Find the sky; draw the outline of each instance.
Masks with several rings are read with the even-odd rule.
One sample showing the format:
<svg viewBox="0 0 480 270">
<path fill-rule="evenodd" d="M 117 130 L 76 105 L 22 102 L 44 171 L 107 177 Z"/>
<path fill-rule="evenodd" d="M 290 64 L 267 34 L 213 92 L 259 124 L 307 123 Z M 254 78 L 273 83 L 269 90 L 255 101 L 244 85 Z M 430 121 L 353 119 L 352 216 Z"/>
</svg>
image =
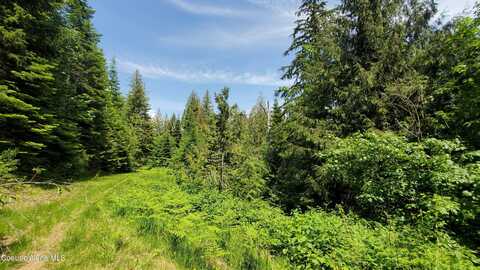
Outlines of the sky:
<svg viewBox="0 0 480 270">
<path fill-rule="evenodd" d="M 90 4 L 96 11 L 93 22 L 97 30 L 102 36 L 100 45 L 108 59 L 116 57 L 122 91 L 125 95 L 128 91 L 131 77 L 136 68 L 143 75 L 153 114 L 159 111 L 163 114 L 181 113 L 189 95 L 194 91 L 201 97 L 207 89 L 211 94 L 225 87 L 230 87 L 230 102 L 238 104 L 241 109 L 249 110 L 260 96 L 272 101 L 274 90 L 280 86 L 289 85 L 289 81 L 282 81 L 280 68 L 288 64 L 291 58 L 282 54 L 290 45 L 295 19 L 295 12 L 298 6 L 298 0 L 105 0 L 90 0 Z M 439 0 L 439 10 L 450 17 L 473 5 L 473 0 Z M 330 1 L 328 5 L 334 5 L 336 1 Z"/>
</svg>

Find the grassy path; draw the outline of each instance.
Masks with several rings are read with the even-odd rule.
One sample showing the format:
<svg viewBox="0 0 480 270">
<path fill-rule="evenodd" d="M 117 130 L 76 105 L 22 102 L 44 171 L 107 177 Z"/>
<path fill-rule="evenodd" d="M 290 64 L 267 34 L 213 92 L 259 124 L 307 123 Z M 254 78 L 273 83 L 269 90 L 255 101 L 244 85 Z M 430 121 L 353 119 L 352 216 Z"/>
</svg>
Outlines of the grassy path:
<svg viewBox="0 0 480 270">
<path fill-rule="evenodd" d="M 54 191 L 34 189 L 30 195 L 23 196 L 18 202 L 0 211 L 0 239 L 10 239 L 3 242 L 1 254 L 26 256 L 30 255 L 57 256 L 56 260 L 20 262 L 0 262 L 0 269 L 36 270 L 41 269 L 157 269 L 161 270 L 186 269 L 286 269 L 284 262 L 271 256 L 260 244 L 259 237 L 263 237 L 258 228 L 253 225 L 258 218 L 258 211 L 266 208 L 257 208 L 248 202 L 241 202 L 231 196 L 208 190 L 186 191 L 163 168 L 132 173 L 100 177 L 73 184 L 63 194 L 54 196 Z M 277 211 L 266 211 L 267 215 L 277 215 Z M 25 202 L 35 198 L 36 203 Z"/>
<path fill-rule="evenodd" d="M 126 238 L 134 241 L 136 232 L 126 224 L 109 216 L 110 211 L 104 205 L 106 200 L 112 195 L 112 191 L 117 191 L 128 188 L 127 182 L 135 180 L 135 174 L 124 174 L 97 178 L 73 184 L 62 194 L 51 194 L 57 192 L 49 190 L 32 190 L 31 194 L 24 194 L 20 200 L 33 200 L 40 198 L 35 205 L 21 201 L 0 211 L 0 235 L 3 240 L 1 254 L 10 255 L 55 255 L 64 256 L 64 261 L 36 260 L 25 262 L 0 262 L 0 269 L 20 269 L 24 270 L 41 269 L 86 269 L 86 262 L 92 262 L 88 268 L 97 269 L 128 269 L 129 265 L 138 269 L 140 259 L 146 262 L 145 269 L 178 269 L 174 264 L 160 257 L 148 254 L 149 248 L 137 240 L 128 252 L 132 257 L 124 259 L 123 256 L 112 256 L 105 250 L 105 237 L 119 232 Z M 99 246 L 103 250 L 98 250 L 98 255 L 81 254 L 88 250 L 97 250 Z M 76 241 L 77 238 L 91 239 L 91 241 Z M 115 239 L 118 245 L 119 239 Z M 95 235 L 92 240 L 91 234 Z M 145 261 L 143 256 L 148 257 Z"/>
</svg>

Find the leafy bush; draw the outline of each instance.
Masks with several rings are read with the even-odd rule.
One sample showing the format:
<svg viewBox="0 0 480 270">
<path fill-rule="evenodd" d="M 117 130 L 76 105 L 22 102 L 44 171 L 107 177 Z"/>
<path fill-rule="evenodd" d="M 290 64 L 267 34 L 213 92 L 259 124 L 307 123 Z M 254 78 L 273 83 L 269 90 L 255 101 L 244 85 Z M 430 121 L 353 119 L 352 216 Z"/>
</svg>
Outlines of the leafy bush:
<svg viewBox="0 0 480 270">
<path fill-rule="evenodd" d="M 273 267 L 277 265 L 282 265 L 282 262 L 272 258 L 266 248 L 266 242 L 267 234 L 255 225 L 281 215 L 281 211 L 268 208 L 266 202 L 258 201 L 254 202 L 239 200 L 227 193 L 222 193 L 214 189 L 199 188 L 195 190 L 188 188 L 189 193 L 177 184 L 174 177 L 161 176 L 162 181 L 158 181 L 157 169 L 146 172 L 151 178 L 133 183 L 126 194 L 120 194 L 111 201 L 114 211 L 118 215 L 133 220 L 141 234 L 148 236 L 153 236 L 168 242 L 174 253 L 175 260 L 183 263 L 186 268 L 209 269 L 216 269 L 227 265 L 234 269 L 281 269 L 285 267 Z"/>
<path fill-rule="evenodd" d="M 413 227 L 392 224 L 388 226 L 373 223 L 351 215 L 336 214 L 318 210 L 286 216 L 279 208 L 271 206 L 267 202 L 256 199 L 242 200 L 228 193 L 202 187 L 195 189 L 178 185 L 173 177 L 167 177 L 156 170 L 145 172 L 145 178 L 131 183 L 128 191 L 115 196 L 111 203 L 116 214 L 132 220 L 137 226 L 140 233 L 147 236 L 153 236 L 167 241 L 174 252 L 173 256 L 187 268 L 208 269 L 391 269 L 474 269 L 474 261 L 478 259 L 466 248 L 459 245 L 447 235 L 442 233 L 426 233 Z"/>
<path fill-rule="evenodd" d="M 310 211 L 304 214 L 296 213 L 284 223 L 278 226 L 275 236 L 277 240 L 273 248 L 284 254 L 297 269 L 475 269 L 474 262 L 477 258 L 466 248 L 460 246 L 445 234 L 437 234 L 435 241 L 430 240 L 431 236 L 423 234 L 416 230 L 407 226 L 400 228 L 393 226 L 386 227 L 378 224 L 374 225 L 364 220 L 351 216 L 337 215 L 320 211 Z"/>
<path fill-rule="evenodd" d="M 448 224 L 451 228 L 461 226 L 471 226 L 468 230 L 478 232 L 478 207 L 473 207 L 471 202 L 478 202 L 478 188 L 480 175 L 477 164 L 460 164 L 461 152 L 464 148 L 457 142 L 429 139 L 423 142 L 408 142 L 405 138 L 389 133 L 376 133 L 370 132 L 336 140 L 324 151 L 318 154 L 322 162 L 316 171 L 316 180 L 313 184 L 315 190 L 325 201 L 340 205 L 353 210 L 365 217 L 385 222 L 391 217 L 408 222 L 421 223 L 428 227 L 441 228 Z M 469 159 L 464 157 L 464 161 Z"/>
</svg>

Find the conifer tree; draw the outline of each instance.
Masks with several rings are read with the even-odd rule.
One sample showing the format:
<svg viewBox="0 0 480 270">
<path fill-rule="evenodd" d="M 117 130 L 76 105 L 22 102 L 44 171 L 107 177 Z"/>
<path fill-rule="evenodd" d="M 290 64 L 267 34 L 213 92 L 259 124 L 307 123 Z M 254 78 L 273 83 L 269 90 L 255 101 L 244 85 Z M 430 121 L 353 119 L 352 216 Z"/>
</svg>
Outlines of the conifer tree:
<svg viewBox="0 0 480 270">
<path fill-rule="evenodd" d="M 183 171 L 190 180 L 199 181 L 203 180 L 204 169 L 208 155 L 208 144 L 205 129 L 205 117 L 202 108 L 200 99 L 195 92 L 192 92 L 188 99 L 185 110 L 182 116 L 181 124 L 182 128 L 181 138 L 179 142 L 179 145 L 174 155 L 174 165 L 184 169 Z"/>
<path fill-rule="evenodd" d="M 180 141 L 182 134 L 181 122 L 180 119 L 175 115 L 177 114 L 172 114 L 171 118 L 169 120 L 170 125 L 169 126 L 169 131 L 172 136 L 175 140 L 175 143 L 177 147 Z"/>
<path fill-rule="evenodd" d="M 54 77 L 56 49 L 54 41 L 60 33 L 62 24 L 62 18 L 59 12 L 62 1 L 6 1 L 1 4 L 0 15 L 0 152 L 9 148 L 17 148 L 20 162 L 20 169 L 28 173 L 31 168 L 39 166 L 44 167 L 51 166 L 50 161 L 61 154 L 62 149 L 47 147 L 54 142 L 60 142 L 56 132 L 62 124 L 54 115 L 55 107 L 59 102 L 56 96 L 55 81 Z M 73 149 L 79 146 L 76 144 L 68 145 L 68 140 L 64 145 L 69 148 L 72 154 L 79 154 Z M 63 157 L 68 160 L 68 156 Z"/>
<path fill-rule="evenodd" d="M 128 121 L 125 111 L 125 101 L 121 93 L 120 87 L 116 70 L 115 61 L 114 58 L 108 67 L 109 75 L 109 86 L 105 101 L 106 104 L 105 109 L 106 133 L 105 144 L 104 151 L 100 154 L 102 155 L 103 165 L 102 169 L 111 172 L 125 172 L 133 170 L 135 167 L 135 155 L 138 151 L 138 146 L 137 135 L 136 135 L 132 125 Z"/>
<path fill-rule="evenodd" d="M 248 118 L 248 128 L 249 133 L 248 136 L 249 140 L 249 144 L 253 146 L 253 150 L 259 155 L 263 156 L 265 153 L 268 133 L 269 119 L 269 110 L 268 105 L 264 98 L 260 96 L 251 111 Z"/>
<path fill-rule="evenodd" d="M 222 191 L 226 186 L 225 175 L 226 171 L 226 167 L 228 163 L 229 159 L 229 154 L 231 142 L 231 137 L 228 130 L 231 110 L 228 103 L 229 93 L 229 88 L 223 88 L 219 94 L 215 94 L 215 99 L 217 106 L 218 112 L 216 118 L 216 139 L 214 147 L 215 155 L 215 163 L 219 173 L 218 187 Z"/>
<path fill-rule="evenodd" d="M 92 19 L 94 12 L 85 0 L 72 0 L 66 1 L 65 12 L 65 27 L 59 41 L 61 45 L 59 56 L 59 63 L 57 73 L 58 79 L 58 88 L 63 89 L 62 98 L 67 102 L 60 104 L 57 113 L 62 122 L 68 122 L 73 119 L 72 131 L 76 129 L 79 135 L 78 139 L 85 150 L 89 169 L 100 170 L 105 163 L 100 153 L 105 152 L 106 129 L 106 102 L 109 89 L 109 83 L 105 60 L 102 52 L 98 46 L 99 37 L 93 26 Z"/>
<path fill-rule="evenodd" d="M 418 58 L 429 39 L 431 31 L 430 21 L 435 12 L 435 4 L 430 1 L 398 1 L 388 2 L 372 0 L 357 1 L 343 0 L 338 8 L 328 9 L 324 1 L 314 0 L 304 0 L 298 12 L 299 19 L 294 31 L 292 44 L 285 54 L 295 54 L 292 63 L 284 69 L 284 78 L 294 80 L 294 86 L 278 90 L 285 100 L 284 108 L 287 116 L 283 128 L 288 136 L 280 156 L 283 160 L 276 176 L 286 202 L 290 206 L 316 204 L 321 200 L 313 190 L 311 183 L 315 177 L 315 169 L 320 163 L 317 153 L 325 146 L 331 135 L 344 136 L 374 128 L 384 130 L 407 130 L 413 138 L 421 136 L 422 132 L 415 131 L 419 125 L 409 123 L 409 113 L 397 102 L 400 95 L 407 103 L 416 103 L 420 109 L 425 84 Z"/>
<path fill-rule="evenodd" d="M 122 110 L 124 109 L 123 106 L 125 106 L 125 102 L 121 92 L 117 69 L 116 66 L 116 59 L 112 58 L 108 67 L 109 84 L 109 88 L 111 93 L 113 102 L 115 106 Z"/>
<path fill-rule="evenodd" d="M 146 95 L 144 83 L 139 71 L 137 69 L 133 76 L 129 93 L 127 98 L 126 111 L 128 119 L 133 126 L 139 142 L 139 151 L 136 156 L 140 163 L 143 164 L 146 160 L 151 150 L 152 136 L 152 128 L 151 119 L 149 113 L 150 107 L 148 99 Z"/>
</svg>

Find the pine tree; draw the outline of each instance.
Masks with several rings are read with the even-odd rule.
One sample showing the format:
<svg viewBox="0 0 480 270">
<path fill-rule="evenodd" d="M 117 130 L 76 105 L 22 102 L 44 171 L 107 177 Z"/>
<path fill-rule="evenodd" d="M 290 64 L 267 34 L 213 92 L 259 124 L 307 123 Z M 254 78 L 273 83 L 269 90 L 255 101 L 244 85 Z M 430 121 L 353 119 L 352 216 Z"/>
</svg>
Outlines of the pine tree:
<svg viewBox="0 0 480 270">
<path fill-rule="evenodd" d="M 173 138 L 175 139 L 175 143 L 177 147 L 180 141 L 182 134 L 181 122 L 178 117 L 174 114 L 173 113 L 171 117 L 169 120 L 170 125 L 169 126 L 169 131 Z"/>
<path fill-rule="evenodd" d="M 55 97 L 55 81 L 54 74 L 56 49 L 52 42 L 59 33 L 62 23 L 59 11 L 61 1 L 8 1 L 1 4 L 0 13 L 0 148 L 0 153 L 9 148 L 17 148 L 20 161 L 20 168 L 26 172 L 37 166 L 47 167 L 50 159 L 55 153 L 56 149 L 48 149 L 49 142 L 58 140 L 54 133 L 61 123 L 54 117 L 52 108 L 56 102 Z"/>
<path fill-rule="evenodd" d="M 102 164 L 102 169 L 106 171 L 115 172 L 125 172 L 132 171 L 135 167 L 135 155 L 138 151 L 138 145 L 137 138 L 132 126 L 129 123 L 122 110 L 124 106 L 115 103 L 115 98 L 113 92 L 107 94 L 105 110 L 106 130 L 106 135 L 104 149 L 101 154 Z"/>
<path fill-rule="evenodd" d="M 182 116 L 181 124 L 182 128 L 181 138 L 174 159 L 176 166 L 181 166 L 189 179 L 191 180 L 200 182 L 204 180 L 205 166 L 207 162 L 208 154 L 208 144 L 205 123 L 206 118 L 203 112 L 201 102 L 199 98 L 195 92 L 192 92 L 188 99 L 185 110 Z"/>
<path fill-rule="evenodd" d="M 64 10 L 65 14 L 65 27 L 58 41 L 61 45 L 59 51 L 59 63 L 57 73 L 59 89 L 63 89 L 61 97 L 65 102 L 57 105 L 57 115 L 61 118 L 61 122 L 71 122 L 71 128 L 65 133 L 69 134 L 78 133 L 78 139 L 86 154 L 89 169 L 100 170 L 105 162 L 100 154 L 105 151 L 105 147 L 107 135 L 106 102 L 109 89 L 109 83 L 105 60 L 102 52 L 98 46 L 99 36 L 94 29 L 92 21 L 94 12 L 85 0 L 71 0 L 66 2 Z"/>
<path fill-rule="evenodd" d="M 137 135 L 136 135 L 132 125 L 128 121 L 125 111 L 125 101 L 121 93 L 114 60 L 113 60 L 109 67 L 109 86 L 105 101 L 106 104 L 105 109 L 106 133 L 104 151 L 101 153 L 103 162 L 102 169 L 111 172 L 127 172 L 133 170 L 135 167 L 135 155 L 138 151 L 138 146 Z"/>
<path fill-rule="evenodd" d="M 215 163 L 219 173 L 219 177 L 218 184 L 219 190 L 223 190 L 226 186 L 226 178 L 225 180 L 226 167 L 229 161 L 229 154 L 231 143 L 231 137 L 228 130 L 231 110 L 228 103 L 229 93 L 229 88 L 223 88 L 219 94 L 215 94 L 215 100 L 217 105 L 218 111 L 216 118 L 216 142 L 214 147 L 215 155 Z"/>
<path fill-rule="evenodd" d="M 248 118 L 249 144 L 253 146 L 251 150 L 254 150 L 257 155 L 264 155 L 265 153 L 268 133 L 269 119 L 269 110 L 268 105 L 264 98 L 260 96 L 251 111 Z"/>
<path fill-rule="evenodd" d="M 139 142 L 139 151 L 136 156 L 140 163 L 143 164 L 146 160 L 151 150 L 152 136 L 152 130 L 151 119 L 149 113 L 150 107 L 148 99 L 145 92 L 145 85 L 138 69 L 134 74 L 132 79 L 131 86 L 127 99 L 126 110 L 128 120 L 132 123 Z"/>
<path fill-rule="evenodd" d="M 202 100 L 202 105 L 201 103 L 202 109 L 202 114 L 205 119 L 201 121 L 204 122 L 205 130 L 206 133 L 209 138 L 213 136 L 214 129 L 215 123 L 215 114 L 212 103 L 210 95 L 208 90 L 207 90 Z"/>
<path fill-rule="evenodd" d="M 116 59 L 112 58 L 108 68 L 109 82 L 109 87 L 114 105 L 123 110 L 123 106 L 125 105 L 125 102 L 123 97 L 121 93 L 120 84 L 118 76 L 118 74 L 116 66 Z"/>
</svg>

